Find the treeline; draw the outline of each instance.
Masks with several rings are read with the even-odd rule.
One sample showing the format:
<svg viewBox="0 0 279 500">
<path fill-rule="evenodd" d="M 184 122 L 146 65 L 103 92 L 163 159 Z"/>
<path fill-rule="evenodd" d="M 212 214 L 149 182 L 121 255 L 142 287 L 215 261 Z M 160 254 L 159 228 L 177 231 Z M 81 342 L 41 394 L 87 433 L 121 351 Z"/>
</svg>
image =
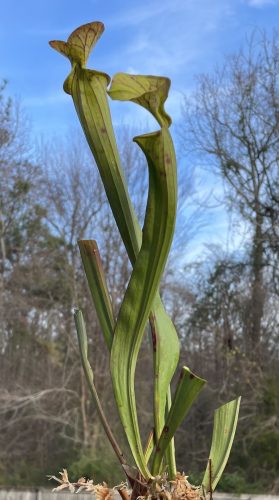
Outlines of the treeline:
<svg viewBox="0 0 279 500">
<path fill-rule="evenodd" d="M 76 244 L 78 239 L 97 239 L 115 313 L 116 315 L 131 269 L 107 204 L 94 163 L 81 137 L 73 130 L 66 141 L 53 141 L 37 149 L 29 148 L 24 116 L 2 86 L 0 102 L 0 356 L 0 483 L 7 485 L 43 485 L 47 476 L 67 467 L 72 477 L 86 476 L 116 484 L 124 479 L 91 402 L 81 367 L 72 314 L 77 305 L 83 310 L 88 327 L 90 355 L 99 394 L 114 431 L 124 438 L 114 405 L 107 354 L 87 287 Z M 248 53 L 244 51 L 228 60 L 225 67 L 210 77 L 201 77 L 190 102 L 185 101 L 182 118 L 185 128 L 180 134 L 181 148 L 187 151 L 187 165 L 204 155 L 206 161 L 223 179 L 226 205 L 248 229 L 244 246 L 230 255 L 221 249 L 185 266 L 183 250 L 194 223 L 198 226 L 199 220 L 187 219 L 187 204 L 183 206 L 178 222 L 179 234 L 162 286 L 162 296 L 178 330 L 181 341 L 181 362 L 209 381 L 206 389 L 179 432 L 176 442 L 179 469 L 191 474 L 192 479 L 198 482 L 208 454 L 214 408 L 240 394 L 243 396 L 239 425 L 230 462 L 221 484 L 225 491 L 247 492 L 278 491 L 279 414 L 278 361 L 278 211 L 279 189 L 278 150 L 279 143 L 278 38 L 276 33 L 271 41 L 261 35 L 255 46 L 251 40 Z M 119 140 L 121 155 L 132 197 L 141 221 L 144 215 L 146 196 L 146 168 L 143 157 L 130 140 L 128 130 L 123 130 Z M 137 389 L 143 433 L 147 436 L 151 428 L 152 388 L 151 384 L 152 357 L 148 328 L 139 359 Z"/>
</svg>

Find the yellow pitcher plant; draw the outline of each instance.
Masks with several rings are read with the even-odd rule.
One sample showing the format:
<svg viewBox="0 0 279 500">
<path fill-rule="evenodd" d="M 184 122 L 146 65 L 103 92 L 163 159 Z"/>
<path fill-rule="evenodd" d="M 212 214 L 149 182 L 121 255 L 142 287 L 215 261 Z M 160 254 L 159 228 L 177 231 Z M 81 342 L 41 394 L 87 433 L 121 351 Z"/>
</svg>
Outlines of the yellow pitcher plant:
<svg viewBox="0 0 279 500">
<path fill-rule="evenodd" d="M 170 384 L 179 361 L 179 342 L 176 330 L 162 303 L 158 290 L 172 242 L 176 218 L 177 196 L 176 158 L 172 138 L 169 130 L 171 119 L 164 109 L 170 86 L 170 79 L 159 76 L 133 75 L 121 73 L 116 74 L 110 84 L 110 77 L 103 72 L 86 68 L 87 59 L 92 49 L 104 31 L 104 25 L 100 22 L 92 22 L 77 28 L 66 41 L 51 41 L 50 45 L 71 61 L 71 71 L 64 83 L 64 91 L 71 96 L 83 130 L 97 165 L 110 206 L 133 269 L 117 318 L 113 316 L 111 301 L 97 245 L 94 240 L 82 240 L 78 242 L 82 261 L 95 308 L 109 353 L 111 374 L 115 398 L 120 417 L 138 473 L 141 484 L 149 484 L 165 470 L 170 481 L 177 478 L 174 443 L 174 434 L 198 396 L 206 381 L 191 372 L 189 368 L 183 367 L 171 402 Z M 149 188 L 144 223 L 141 231 L 128 190 L 117 146 L 110 113 L 109 98 L 124 101 L 131 101 L 147 109 L 158 122 L 158 130 L 134 138 L 135 142 L 145 154 L 149 175 Z M 215 410 L 213 436 L 209 459 L 201 487 L 204 494 L 211 494 L 218 482 L 228 459 L 234 436 L 238 417 L 240 397 Z M 146 446 L 142 443 L 138 421 L 135 390 L 135 371 L 139 351 L 148 320 L 152 337 L 154 385 L 154 430 Z M 81 310 L 76 310 L 74 315 L 83 367 L 90 391 L 107 435 L 132 487 L 137 478 L 132 478 L 122 452 L 104 414 L 94 382 L 94 375 L 88 358 L 86 328 Z"/>
</svg>

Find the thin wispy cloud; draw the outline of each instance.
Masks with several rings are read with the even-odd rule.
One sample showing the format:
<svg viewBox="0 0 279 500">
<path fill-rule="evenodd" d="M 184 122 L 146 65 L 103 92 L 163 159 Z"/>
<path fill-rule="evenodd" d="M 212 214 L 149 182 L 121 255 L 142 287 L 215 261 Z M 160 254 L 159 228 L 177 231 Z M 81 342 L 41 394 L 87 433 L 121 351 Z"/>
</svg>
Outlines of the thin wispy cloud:
<svg viewBox="0 0 279 500">
<path fill-rule="evenodd" d="M 144 3 L 139 4 L 133 8 L 125 8 L 118 14 L 107 18 L 107 23 L 110 28 L 114 27 L 119 28 L 125 26 L 138 26 L 142 23 L 149 21 L 155 17 L 159 17 L 168 11 L 171 8 L 166 3 L 164 4 L 160 2 L 155 2 L 147 7 Z"/>
<path fill-rule="evenodd" d="M 1 12 L 0 33 L 5 33 L 5 39 L 9 47 L 9 52 L 4 48 L 4 44 L 0 46 L 1 67 L 6 69 L 3 77 L 10 79 L 12 92 L 20 94 L 27 106 L 33 109 L 55 104 L 61 118 L 63 115 L 66 99 L 61 88 L 68 71 L 67 61 L 58 60 L 59 56 L 50 50 L 47 43 L 49 39 L 66 39 L 74 28 L 85 22 L 100 20 L 106 24 L 106 31 L 93 52 L 89 67 L 105 71 L 112 75 L 119 71 L 141 74 L 155 74 L 169 76 L 172 81 L 170 96 L 167 103 L 167 109 L 177 123 L 183 93 L 187 93 L 194 85 L 194 75 L 201 72 L 210 72 L 217 62 L 222 62 L 226 53 L 235 51 L 239 47 L 251 25 L 257 26 L 259 22 L 258 12 L 272 12 L 271 6 L 278 4 L 278 0 L 173 0 L 169 2 L 154 0 L 148 4 L 134 0 L 124 0 L 120 3 L 112 1 L 109 6 L 100 0 L 84 0 L 82 8 L 77 11 L 75 0 L 49 0 L 47 7 L 33 0 L 25 0 L 24 6 L 15 0 L 10 0 L 9 7 L 4 5 Z M 134 112 L 140 117 L 141 112 L 136 110 L 136 106 L 131 110 L 119 105 L 119 117 L 115 113 L 116 121 L 133 121 Z M 44 127 L 43 115 L 36 114 L 36 118 L 40 117 L 40 128 Z M 271 14 L 269 25 L 274 21 Z M 53 91 L 57 88 L 57 94 Z"/>
<path fill-rule="evenodd" d="M 37 96 L 31 97 L 24 99 L 24 106 L 27 107 L 46 107 L 50 105 L 60 105 L 58 104 L 69 102 L 69 97 L 63 92 L 58 92 L 54 94 L 53 94 Z"/>
<path fill-rule="evenodd" d="M 279 5 L 279 0 L 248 0 L 248 5 L 252 7 L 261 8 L 269 6 L 272 6 Z"/>
<path fill-rule="evenodd" d="M 189 66 L 194 62 L 203 59 L 205 46 L 209 50 L 214 43 L 218 29 L 222 30 L 225 22 L 229 22 L 232 13 L 229 1 L 225 0 L 221 5 L 219 0 L 201 0 L 191 1 L 177 0 L 171 3 L 160 5 L 155 4 L 152 9 L 147 9 L 145 5 L 139 5 L 137 9 L 121 16 L 121 23 L 125 24 L 128 30 L 137 20 L 137 29 L 130 31 L 129 43 L 117 50 L 117 55 L 112 57 L 115 62 L 127 62 L 127 67 L 134 66 L 133 61 L 136 61 L 136 65 L 143 73 L 164 74 L 176 75 L 182 81 L 182 77 L 187 75 Z M 119 20 L 114 19 L 115 26 Z"/>
</svg>

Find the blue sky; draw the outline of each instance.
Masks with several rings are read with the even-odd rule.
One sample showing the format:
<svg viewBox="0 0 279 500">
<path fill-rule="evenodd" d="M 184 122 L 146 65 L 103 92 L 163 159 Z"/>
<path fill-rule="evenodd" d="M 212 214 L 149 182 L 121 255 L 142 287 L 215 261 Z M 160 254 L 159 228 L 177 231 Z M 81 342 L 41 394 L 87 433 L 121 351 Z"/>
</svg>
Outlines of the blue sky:
<svg viewBox="0 0 279 500">
<path fill-rule="evenodd" d="M 246 36 L 257 27 L 271 31 L 279 17 L 279 0 L 146 0 L 141 2 L 134 0 L 0 0 L 0 45 L 1 77 L 9 80 L 9 94 L 19 97 L 32 125 L 32 137 L 42 136 L 46 138 L 62 135 L 78 123 L 70 97 L 63 93 L 62 86 L 70 68 L 68 61 L 49 47 L 48 40 L 57 39 L 66 40 L 69 34 L 81 24 L 96 20 L 103 21 L 106 29 L 90 57 L 89 66 L 112 75 L 119 71 L 136 73 L 165 75 L 171 77 L 172 85 L 166 108 L 173 118 L 174 123 L 178 123 L 183 93 L 189 94 L 195 85 L 195 75 L 202 72 L 209 72 L 229 54 L 236 51 L 245 41 Z M 147 112 L 132 104 L 111 102 L 114 124 L 147 124 Z M 224 242 L 228 226 L 228 216 L 223 209 L 212 211 L 211 217 L 215 229 L 198 235 L 192 246 L 192 253 L 196 254 L 197 244 L 201 245 L 206 235 L 207 242 Z M 215 179 L 205 179 L 208 190 Z M 211 226 L 210 211 L 207 218 Z"/>
<path fill-rule="evenodd" d="M 77 122 L 69 97 L 63 94 L 62 84 L 69 70 L 69 63 L 49 47 L 47 42 L 51 39 L 66 39 L 72 30 L 83 23 L 99 19 L 105 23 L 106 30 L 91 56 L 89 65 L 112 75 L 118 71 L 168 75 L 172 81 L 172 87 L 167 108 L 176 121 L 179 117 L 180 105 L 182 93 L 190 91 L 194 83 L 194 75 L 203 71 L 210 71 L 218 61 L 222 61 L 225 54 L 235 51 L 243 42 L 247 33 L 257 26 L 270 30 L 278 18 L 279 10 L 279 2 L 274 0 L 146 0 L 141 2 L 134 0 L 0 0 L 0 46 L 1 76 L 9 79 L 9 91 L 20 98 L 33 124 L 33 132 L 46 134 L 61 133 Z M 121 122 L 131 122 L 135 106 L 122 104 L 113 106 L 114 120 Z M 141 118 L 145 119 L 144 110 Z"/>
</svg>

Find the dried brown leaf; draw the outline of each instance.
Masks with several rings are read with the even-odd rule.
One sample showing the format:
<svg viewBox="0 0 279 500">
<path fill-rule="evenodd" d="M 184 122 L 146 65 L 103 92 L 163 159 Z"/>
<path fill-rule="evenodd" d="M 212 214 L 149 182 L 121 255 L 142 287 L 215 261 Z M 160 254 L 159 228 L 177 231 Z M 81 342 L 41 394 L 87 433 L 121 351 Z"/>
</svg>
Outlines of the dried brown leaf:
<svg viewBox="0 0 279 500">
<path fill-rule="evenodd" d="M 114 497 L 113 490 L 112 491 L 104 481 L 103 485 L 100 484 L 95 486 L 95 492 L 97 499 L 98 500 L 113 500 Z"/>
<path fill-rule="evenodd" d="M 52 476 L 48 476 L 46 477 L 50 480 L 52 480 L 52 479 L 60 483 L 61 485 L 62 483 L 61 479 L 60 479 L 55 476 L 51 475 Z"/>
<path fill-rule="evenodd" d="M 68 488 L 69 485 L 67 483 L 63 483 L 59 485 L 59 486 L 52 489 L 52 492 L 57 492 L 63 490 L 63 489 Z"/>
<path fill-rule="evenodd" d="M 68 474 L 67 469 L 63 469 L 63 471 L 58 473 L 61 475 L 61 479 L 63 483 L 69 483 Z"/>
</svg>

